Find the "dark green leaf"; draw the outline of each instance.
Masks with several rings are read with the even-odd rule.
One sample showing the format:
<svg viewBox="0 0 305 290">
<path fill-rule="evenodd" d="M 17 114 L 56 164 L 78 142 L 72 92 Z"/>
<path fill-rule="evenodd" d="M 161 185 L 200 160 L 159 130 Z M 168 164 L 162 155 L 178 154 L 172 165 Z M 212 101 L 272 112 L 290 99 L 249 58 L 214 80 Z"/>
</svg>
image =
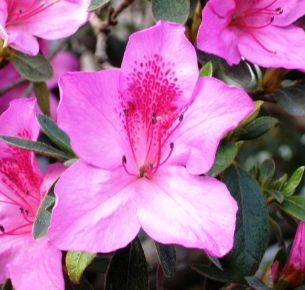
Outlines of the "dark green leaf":
<svg viewBox="0 0 305 290">
<path fill-rule="evenodd" d="M 233 197 L 237 200 L 239 209 L 238 211 L 234 246 L 231 252 L 220 261 L 224 271 L 221 271 L 214 266 L 209 267 L 204 265 L 196 266 L 196 270 L 202 274 L 210 278 L 221 281 L 242 282 L 245 276 L 252 276 L 256 271 L 268 244 L 269 236 L 269 227 L 267 210 L 263 194 L 260 189 L 255 180 L 243 170 L 232 165 L 225 171 L 223 181 L 227 186 Z"/>
<path fill-rule="evenodd" d="M 68 156 L 63 152 L 47 144 L 40 142 L 33 141 L 21 138 L 6 136 L 0 136 L 0 140 L 5 142 L 6 143 L 16 147 L 19 148 L 35 152 L 36 153 L 42 155 L 59 159 L 69 159 L 69 156 Z"/>
<path fill-rule="evenodd" d="M 66 266 L 68 275 L 71 281 L 75 284 L 79 284 L 83 274 L 87 267 L 89 266 L 96 256 L 96 254 L 89 253 L 85 252 L 79 252 L 69 251 L 66 256 L 65 263 L 66 261 Z"/>
<path fill-rule="evenodd" d="M 230 166 L 230 165 L 237 155 L 238 151 L 238 147 L 235 143 L 225 140 L 224 140 L 220 145 L 217 151 L 215 162 L 212 168 L 208 173 L 208 175 L 212 176 L 216 176 Z"/>
<path fill-rule="evenodd" d="M 272 289 L 268 287 L 257 277 L 253 276 L 251 277 L 245 277 L 246 280 L 251 287 L 256 290 L 270 290 Z"/>
<path fill-rule="evenodd" d="M 35 82 L 42 82 L 52 78 L 53 72 L 51 65 L 49 63 L 45 57 L 40 54 L 33 56 L 26 55 L 19 52 L 14 53 L 14 54 L 12 58 L 12 62 L 14 66 L 16 69 L 24 79 Z"/>
<path fill-rule="evenodd" d="M 34 82 L 34 90 L 38 105 L 43 113 L 49 116 L 50 114 L 50 107 L 49 94 L 47 86 L 45 82 Z"/>
<path fill-rule="evenodd" d="M 48 228 L 50 222 L 52 209 L 55 203 L 55 197 L 54 192 L 55 182 L 50 188 L 48 191 L 41 204 L 36 215 L 33 227 L 33 235 L 34 239 L 38 239 L 46 235 Z"/>
<path fill-rule="evenodd" d="M 109 0 L 91 0 L 90 4 L 88 8 L 88 11 L 91 12 L 97 9 L 102 7 L 111 1 Z"/>
<path fill-rule="evenodd" d="M 261 108 L 264 103 L 264 102 L 259 100 L 254 102 L 255 108 L 254 112 L 253 112 L 245 119 L 240 123 L 240 126 L 243 126 L 251 122 L 255 119 L 256 119 L 260 112 Z"/>
<path fill-rule="evenodd" d="M 259 168 L 260 174 L 260 178 L 259 178 L 261 183 L 264 184 L 270 181 L 271 181 L 272 178 L 275 172 L 275 164 L 273 160 L 271 159 L 267 159 L 261 163 Z"/>
<path fill-rule="evenodd" d="M 264 134 L 268 131 L 278 123 L 278 120 L 274 118 L 270 117 L 260 117 L 249 123 L 243 127 L 239 128 L 234 131 L 234 137 L 235 137 L 240 140 L 248 140 L 257 138 Z"/>
<path fill-rule="evenodd" d="M 277 90 L 274 94 L 274 97 L 278 103 L 282 106 L 284 110 L 293 115 L 300 116 L 304 116 L 305 114 L 305 85 L 295 85 L 297 86 L 288 87 L 281 89 Z"/>
<path fill-rule="evenodd" d="M 201 69 L 199 74 L 200 76 L 201 77 L 212 77 L 213 73 L 213 65 L 211 61 L 207 62 Z"/>
<path fill-rule="evenodd" d="M 42 130 L 50 139 L 55 144 L 61 149 L 69 153 L 73 156 L 74 155 L 75 157 L 75 154 L 71 148 L 70 141 L 68 135 L 58 127 L 56 123 L 46 116 L 44 115 L 38 115 L 37 118 L 38 121 Z"/>
<path fill-rule="evenodd" d="M 284 200 L 284 196 L 280 191 L 274 190 L 267 190 L 267 191 L 271 196 L 275 198 L 275 199 L 278 203 L 282 203 Z"/>
<path fill-rule="evenodd" d="M 283 188 L 282 189 L 282 193 L 287 196 L 294 194 L 295 191 L 297 187 L 300 183 L 303 177 L 305 166 L 301 166 L 303 167 L 300 167 L 296 170 L 285 184 Z"/>
<path fill-rule="evenodd" d="M 284 201 L 280 206 L 282 210 L 283 210 L 290 215 L 298 219 L 305 221 L 305 197 L 301 196 L 288 196 L 290 197 L 286 197 Z"/>
<path fill-rule="evenodd" d="M 4 284 L 2 285 L 1 290 L 14 290 L 13 286 L 12 285 L 11 280 L 6 280 Z"/>
<path fill-rule="evenodd" d="M 269 186 L 269 188 L 275 190 L 280 191 L 284 185 L 287 180 L 287 174 L 283 174 L 280 178 L 277 179 L 272 181 Z"/>
<path fill-rule="evenodd" d="M 181 23 L 184 24 L 186 21 L 188 17 L 190 10 L 190 1 L 188 0 L 152 0 L 152 9 L 153 15 L 156 20 L 164 20 Z"/>
<path fill-rule="evenodd" d="M 148 290 L 148 276 L 147 265 L 142 247 L 140 242 L 137 237 L 133 242 L 126 247 L 117 251 L 114 255 L 110 263 L 107 273 L 105 290 Z"/>
<path fill-rule="evenodd" d="M 169 278 L 173 276 L 175 274 L 176 266 L 176 254 L 175 247 L 172 245 L 165 245 L 155 242 L 161 266 L 163 270 L 164 275 Z"/>
</svg>

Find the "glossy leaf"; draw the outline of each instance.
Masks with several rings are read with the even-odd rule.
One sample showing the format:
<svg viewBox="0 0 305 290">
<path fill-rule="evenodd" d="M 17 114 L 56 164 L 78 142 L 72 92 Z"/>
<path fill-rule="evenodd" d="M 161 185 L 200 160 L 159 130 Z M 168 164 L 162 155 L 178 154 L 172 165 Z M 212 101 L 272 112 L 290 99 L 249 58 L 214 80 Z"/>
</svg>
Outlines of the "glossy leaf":
<svg viewBox="0 0 305 290">
<path fill-rule="evenodd" d="M 271 159 L 266 159 L 261 163 L 259 167 L 260 175 L 260 181 L 263 185 L 264 184 L 268 182 L 271 181 L 272 178 L 275 172 L 275 164 L 273 160 Z"/>
<path fill-rule="evenodd" d="M 189 15 L 190 9 L 190 1 L 188 0 L 152 0 L 152 9 L 153 15 L 156 20 L 165 20 L 173 22 L 176 22 L 184 24 L 186 21 Z"/>
<path fill-rule="evenodd" d="M 200 77 L 212 77 L 213 73 L 213 66 L 211 61 L 210 61 L 206 63 L 201 69 L 199 73 Z"/>
<path fill-rule="evenodd" d="M 169 278 L 173 276 L 175 272 L 176 268 L 176 254 L 175 247 L 172 245 L 165 245 L 155 242 L 156 248 L 158 253 L 159 259 L 164 275 Z"/>
<path fill-rule="evenodd" d="M 49 63 L 45 57 L 40 54 L 33 56 L 26 55 L 19 52 L 15 52 L 11 59 L 13 64 L 16 69 L 24 79 L 35 82 L 42 82 L 52 78 L 53 72 L 51 65 Z"/>
<path fill-rule="evenodd" d="M 290 215 L 300 220 L 301 220 L 305 221 L 305 197 L 303 196 L 288 196 L 290 197 L 286 197 L 284 201 L 280 206 L 282 210 L 283 210 Z"/>
<path fill-rule="evenodd" d="M 84 252 L 69 251 L 66 255 L 65 261 L 66 265 L 67 272 L 70 279 L 74 284 L 79 284 L 83 274 L 86 269 L 92 262 L 96 256 L 96 254 Z"/>
<path fill-rule="evenodd" d="M 47 86 L 45 82 L 34 82 L 34 90 L 38 105 L 39 105 L 39 107 L 43 113 L 49 116 L 50 114 L 50 107 L 49 94 Z"/>
<path fill-rule="evenodd" d="M 283 188 L 282 189 L 282 193 L 287 196 L 292 195 L 295 191 L 297 187 L 300 183 L 303 177 L 305 166 L 301 166 L 303 167 L 300 167 L 296 170 L 285 184 Z"/>
<path fill-rule="evenodd" d="M 133 242 L 126 247 L 117 251 L 114 255 L 110 263 L 107 273 L 105 290 L 148 290 L 148 274 L 147 265 L 143 250 L 140 242 L 137 237 Z"/>
<path fill-rule="evenodd" d="M 102 7 L 110 2 L 110 0 L 91 0 L 90 4 L 88 8 L 88 11 L 91 12 L 97 9 Z"/>
</svg>

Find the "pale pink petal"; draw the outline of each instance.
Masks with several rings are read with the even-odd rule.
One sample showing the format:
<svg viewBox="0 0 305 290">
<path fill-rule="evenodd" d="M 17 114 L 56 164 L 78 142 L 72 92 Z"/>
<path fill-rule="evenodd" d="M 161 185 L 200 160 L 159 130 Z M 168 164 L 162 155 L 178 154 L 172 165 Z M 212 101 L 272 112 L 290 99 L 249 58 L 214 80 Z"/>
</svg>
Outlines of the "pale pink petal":
<svg viewBox="0 0 305 290">
<path fill-rule="evenodd" d="M 212 6 L 215 1 L 209 1 L 203 10 L 202 15 L 202 22 L 199 28 L 197 39 L 197 47 L 201 50 L 211 54 L 214 54 L 225 59 L 230 64 L 238 64 L 240 60 L 241 56 L 240 52 L 238 50 L 239 33 L 238 29 L 233 27 L 229 28 L 230 16 L 227 17 L 219 16 L 218 11 L 214 8 Z"/>
<path fill-rule="evenodd" d="M 135 183 L 138 181 L 134 178 L 127 175 L 123 169 L 119 169 L 115 171 L 107 171 L 88 165 L 80 160 L 65 171 L 57 183 L 55 189 L 57 200 L 52 214 L 51 223 L 48 233 L 50 240 L 59 248 L 65 250 L 76 250 L 92 252 L 110 252 L 125 246 L 134 239 L 140 228 L 137 218 L 136 209 L 136 202 L 138 201 Z"/>
<path fill-rule="evenodd" d="M 120 91 L 125 99 L 139 97 L 145 95 L 152 100 L 158 100 L 164 96 L 169 97 L 169 93 L 174 89 L 175 95 L 171 101 L 180 105 L 188 102 L 190 98 L 198 77 L 198 69 L 196 53 L 192 45 L 187 39 L 185 35 L 185 28 L 181 25 L 167 22 L 159 21 L 155 26 L 133 34 L 130 37 L 125 52 L 121 68 Z"/>
<path fill-rule="evenodd" d="M 118 86 L 119 74 L 119 70 L 106 70 L 98 72 L 86 72 L 70 73 L 66 74 L 60 79 L 59 84 L 61 92 L 61 100 L 58 111 L 58 124 L 70 137 L 72 146 L 79 157 L 90 163 L 106 169 L 117 167 L 122 164 L 122 157 L 125 153 L 124 144 L 124 136 L 121 130 L 122 124 L 119 115 L 123 113 L 118 104 L 119 100 Z"/>
<path fill-rule="evenodd" d="M 81 0 L 71 1 L 65 0 L 63 1 L 58 1 L 53 5 L 39 13 L 31 17 L 27 20 L 23 22 L 16 26 L 20 34 L 26 33 L 40 37 L 46 39 L 57 39 L 66 37 L 71 35 L 76 32 L 81 25 L 84 24 L 88 17 L 88 14 L 87 10 L 89 2 L 88 0 Z"/>
<path fill-rule="evenodd" d="M 5 24 L 7 17 L 7 5 L 6 1 L 1 1 L 0 4 L 0 26 L 3 26 L 4 28 Z"/>
<path fill-rule="evenodd" d="M 282 28 L 272 25 L 260 30 L 256 33 L 255 38 L 251 35 L 247 34 L 243 34 L 240 38 L 238 46 L 241 54 L 247 58 L 251 62 L 266 67 L 282 67 L 290 69 L 297 69 L 305 71 L 305 60 L 304 56 L 305 38 L 305 33 L 303 29 L 293 25 Z"/>
<path fill-rule="evenodd" d="M 33 289 L 34 290 L 64 290 L 64 281 L 62 272 L 61 251 L 52 246 L 47 239 L 34 240 L 33 239 L 24 244 L 22 248 L 19 249 L 20 252 L 8 266 L 10 277 L 15 290 Z"/>
<path fill-rule="evenodd" d="M 181 126 L 177 131 L 177 136 L 172 138 L 175 146 L 170 162 L 177 164 L 185 164 L 189 172 L 193 174 L 200 174 L 205 173 L 210 169 L 214 162 L 216 152 L 220 141 L 229 131 L 233 129 L 247 116 L 253 111 L 254 107 L 252 100 L 242 89 L 224 84 L 223 82 L 213 78 L 200 78 L 194 94 L 194 101 L 186 112 L 183 119 Z"/>
<path fill-rule="evenodd" d="M 8 44 L 8 36 L 7 32 L 4 27 L 3 24 L 2 26 L 0 22 L 0 40 L 3 40 L 3 43 L 1 43 L 1 46 L 6 47 Z"/>
<path fill-rule="evenodd" d="M 208 177 L 202 177 L 190 175 L 184 167 L 164 166 L 159 170 L 157 175 L 151 180 L 141 179 L 141 203 L 138 208 L 138 215 L 140 223 L 146 233 L 158 242 L 166 244 L 176 244 L 193 248 L 199 248 L 207 251 L 210 255 L 219 257 L 224 255 L 233 247 L 237 205 L 224 184 L 215 179 Z"/>
<path fill-rule="evenodd" d="M 37 55 L 39 51 L 39 44 L 37 39 L 29 33 L 26 31 L 21 32 L 17 29 L 14 26 L 13 28 L 9 28 L 7 29 L 8 35 L 8 45 L 13 48 L 26 54 L 31 55 Z"/>
</svg>

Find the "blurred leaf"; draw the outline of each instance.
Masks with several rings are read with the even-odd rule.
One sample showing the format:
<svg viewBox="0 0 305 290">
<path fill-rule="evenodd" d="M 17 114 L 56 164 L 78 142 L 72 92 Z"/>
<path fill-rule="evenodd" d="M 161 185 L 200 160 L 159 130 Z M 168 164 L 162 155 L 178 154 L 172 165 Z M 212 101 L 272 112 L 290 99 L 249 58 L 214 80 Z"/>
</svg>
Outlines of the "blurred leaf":
<svg viewBox="0 0 305 290">
<path fill-rule="evenodd" d="M 68 156 L 63 152 L 47 144 L 40 142 L 33 141 L 26 139 L 14 137 L 6 136 L 0 136 L 0 140 L 3 141 L 8 144 L 16 147 L 19 148 L 35 152 L 36 153 L 41 155 L 55 158 L 60 159 L 69 159 L 69 156 Z"/>
<path fill-rule="evenodd" d="M 26 55 L 19 52 L 15 52 L 12 57 L 12 62 L 15 68 L 20 74 L 23 78 L 33 82 L 42 82 L 52 78 L 53 72 L 53 70 L 50 64 L 45 57 L 40 54 L 33 56 Z"/>
<path fill-rule="evenodd" d="M 99 8 L 100 8 L 105 5 L 109 3 L 111 1 L 109 0 L 91 0 L 90 4 L 88 8 L 88 11 L 91 12 Z"/>
<path fill-rule="evenodd" d="M 249 115 L 249 116 L 240 123 L 240 127 L 246 125 L 248 123 L 249 123 L 255 119 L 256 119 L 260 112 L 261 108 L 264 103 L 263 101 L 255 101 L 254 103 L 255 107 L 254 112 Z"/>
<path fill-rule="evenodd" d="M 50 107 L 49 94 L 47 86 L 45 82 L 34 82 L 34 90 L 38 105 L 42 112 L 47 115 L 50 116 Z"/>
<path fill-rule="evenodd" d="M 52 209 L 55 203 L 55 197 L 54 192 L 55 182 L 50 188 L 44 198 L 40 206 L 36 215 L 33 227 L 32 233 L 35 240 L 36 240 L 46 235 L 49 225 L 50 222 Z"/>
<path fill-rule="evenodd" d="M 200 77 L 212 77 L 213 73 L 213 65 L 211 61 L 210 61 L 206 63 L 201 69 L 199 73 Z"/>
<path fill-rule="evenodd" d="M 305 221 L 305 197 L 301 196 L 287 196 L 282 204 L 280 204 L 281 209 L 283 210 L 290 215 L 300 220 L 301 220 Z"/>
<path fill-rule="evenodd" d="M 222 141 L 217 151 L 217 152 L 214 165 L 208 173 L 209 176 L 216 176 L 230 166 L 230 165 L 238 154 L 238 146 L 234 143 L 227 140 L 223 140 L 225 141 Z"/>
<path fill-rule="evenodd" d="M 254 276 L 250 277 L 245 277 L 245 278 L 249 285 L 250 286 L 254 289 L 257 290 L 271 290 L 271 288 L 267 287 L 258 277 Z"/>
<path fill-rule="evenodd" d="M 275 172 L 275 164 L 273 160 L 271 159 L 266 159 L 261 163 L 259 168 L 260 174 L 260 182 L 263 184 L 267 183 L 267 182 L 271 181 L 272 178 Z"/>
<path fill-rule="evenodd" d="M 148 290 L 148 275 L 147 264 L 141 244 L 137 237 L 133 242 L 126 247 L 117 251 L 114 255 L 110 263 L 107 273 L 106 279 L 105 290 Z"/>
<path fill-rule="evenodd" d="M 153 15 L 156 20 L 164 20 L 181 23 L 184 24 L 186 21 L 189 15 L 190 9 L 190 1 L 188 0 L 152 0 L 152 9 Z"/>
<path fill-rule="evenodd" d="M 156 247 L 158 254 L 160 262 L 164 275 L 168 278 L 172 277 L 175 273 L 176 267 L 176 254 L 175 247 L 172 245 L 165 245 L 155 242 Z"/>
<path fill-rule="evenodd" d="M 274 189 L 272 190 L 280 191 L 286 182 L 287 180 L 287 175 L 286 173 L 284 174 L 279 178 L 275 180 L 274 180 L 270 183 L 269 188 Z"/>
<path fill-rule="evenodd" d="M 260 117 L 242 127 L 243 128 L 238 128 L 234 131 L 233 136 L 237 138 L 239 140 L 249 140 L 257 138 L 264 134 L 277 124 L 278 124 L 278 120 L 272 117 Z"/>
<path fill-rule="evenodd" d="M 232 165 L 225 171 L 223 181 L 227 186 L 232 195 L 238 203 L 239 210 L 238 211 L 234 246 L 230 253 L 220 260 L 224 271 L 221 271 L 213 266 L 200 265 L 195 266 L 196 271 L 212 279 L 221 281 L 242 282 L 245 276 L 249 276 L 254 275 L 263 256 L 267 247 L 269 238 L 269 230 L 268 215 L 263 193 L 261 191 L 255 180 L 242 169 Z"/>
<path fill-rule="evenodd" d="M 282 203 L 284 200 L 284 196 L 280 191 L 274 190 L 267 190 L 267 191 L 271 196 L 275 198 L 275 199 L 278 203 Z"/>
<path fill-rule="evenodd" d="M 282 193 L 287 196 L 293 195 L 297 187 L 300 183 L 303 177 L 305 166 L 301 166 L 303 167 L 300 167 L 296 170 L 285 184 L 283 188 L 282 189 Z"/>
<path fill-rule="evenodd" d="M 293 86 L 280 89 L 274 92 L 274 97 L 277 102 L 282 106 L 284 110 L 293 115 L 298 116 L 304 116 L 305 114 L 305 85 L 295 85 L 297 86 Z"/>
<path fill-rule="evenodd" d="M 66 274 L 65 277 L 65 290 L 94 290 L 94 288 L 88 281 L 84 276 L 81 279 L 79 284 L 73 284 L 67 276 Z"/>
<path fill-rule="evenodd" d="M 65 262 L 67 270 L 68 275 L 71 281 L 75 284 L 79 284 L 83 274 L 86 268 L 89 266 L 96 256 L 96 254 L 84 252 L 69 251 L 66 255 Z"/>
<path fill-rule="evenodd" d="M 13 287 L 10 279 L 8 279 L 8 281 L 7 279 L 3 285 L 2 284 L 1 290 L 14 290 L 14 288 Z"/>
<path fill-rule="evenodd" d="M 37 116 L 37 119 L 43 132 L 49 137 L 49 139 L 61 149 L 69 153 L 73 156 L 74 155 L 75 157 L 75 154 L 71 148 L 70 141 L 70 140 L 67 134 L 58 127 L 56 123 L 46 116 L 41 114 Z"/>
</svg>

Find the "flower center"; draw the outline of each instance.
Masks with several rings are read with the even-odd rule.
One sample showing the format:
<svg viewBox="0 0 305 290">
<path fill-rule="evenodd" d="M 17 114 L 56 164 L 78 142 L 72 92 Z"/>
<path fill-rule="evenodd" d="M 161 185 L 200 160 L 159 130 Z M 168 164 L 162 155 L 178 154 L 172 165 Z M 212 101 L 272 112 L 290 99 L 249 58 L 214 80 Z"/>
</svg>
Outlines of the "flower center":
<svg viewBox="0 0 305 290">
<path fill-rule="evenodd" d="M 24 150 L 11 147 L 8 147 L 8 157 L 0 158 L 0 205 L 1 209 L 0 220 L 0 236 L 19 235 L 30 233 L 33 222 L 42 197 L 40 194 L 40 187 L 43 179 L 33 171 L 31 156 L 30 152 Z M 28 131 L 25 131 L 18 136 L 29 137 Z"/>
<path fill-rule="evenodd" d="M 277 0 L 273 0 L 269 2 L 269 3 L 262 7 L 257 7 L 243 4 L 241 0 L 235 0 L 236 4 L 236 11 L 233 15 L 231 19 L 230 26 L 237 27 L 241 30 L 247 33 L 265 50 L 273 54 L 276 54 L 276 51 L 267 47 L 257 36 L 257 31 L 265 28 L 271 25 L 274 21 L 275 17 L 280 15 L 284 12 L 282 8 L 278 7 L 274 8 L 275 3 L 276 4 Z"/>
<path fill-rule="evenodd" d="M 152 178 L 160 166 L 167 162 L 171 155 L 174 149 L 174 144 L 172 140 L 173 134 L 183 121 L 183 113 L 184 107 L 177 104 L 182 92 L 177 84 L 177 80 L 171 63 L 165 61 L 158 53 L 151 56 L 146 56 L 142 62 L 136 62 L 132 70 L 131 74 L 127 79 L 127 89 L 124 93 L 122 104 L 123 111 L 122 118 L 124 130 L 130 147 L 130 155 L 133 162 L 130 163 L 125 154 L 122 158 L 122 164 L 127 174 L 140 177 Z"/>
<path fill-rule="evenodd" d="M 46 0 L 42 1 L 38 0 L 33 0 L 28 3 L 20 5 L 19 1 L 13 0 L 7 0 L 8 10 L 8 16 L 6 24 L 6 27 L 13 25 L 17 25 L 24 21 L 25 21 L 47 9 L 62 0 Z"/>
</svg>

